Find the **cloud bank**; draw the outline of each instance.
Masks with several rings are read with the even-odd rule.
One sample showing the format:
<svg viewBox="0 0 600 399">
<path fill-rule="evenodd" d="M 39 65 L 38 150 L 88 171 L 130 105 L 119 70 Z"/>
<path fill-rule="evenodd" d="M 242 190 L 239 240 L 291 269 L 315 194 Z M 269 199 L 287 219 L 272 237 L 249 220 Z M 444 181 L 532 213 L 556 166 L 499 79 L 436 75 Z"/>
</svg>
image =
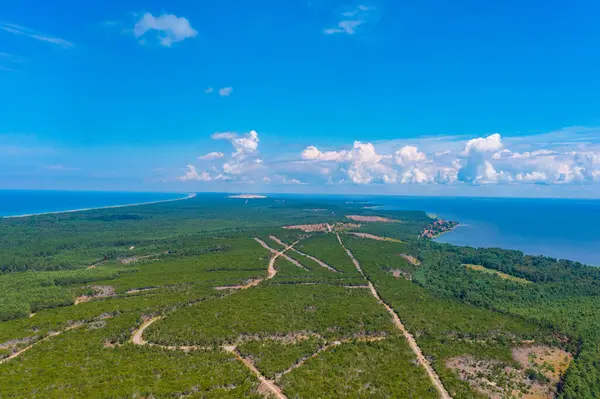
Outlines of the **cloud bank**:
<svg viewBox="0 0 600 399">
<path fill-rule="evenodd" d="M 567 129 L 542 135 L 504 138 L 498 133 L 472 138 L 462 136 L 427 138 L 419 140 L 396 140 L 384 142 L 370 142 L 354 141 L 351 146 L 324 150 L 314 145 L 307 146 L 299 153 L 286 155 L 283 160 L 279 153 L 272 159 L 259 156 L 259 137 L 256 131 L 241 134 L 230 132 L 219 132 L 210 136 L 215 140 L 226 140 L 234 149 L 228 156 L 221 152 L 212 152 L 197 158 L 208 163 L 208 168 L 199 173 L 193 165 L 187 165 L 187 172 L 178 179 L 182 181 L 225 181 L 276 184 L 346 184 L 363 186 L 375 184 L 396 185 L 549 185 L 590 184 L 600 182 L 600 129 L 581 128 L 575 133 Z"/>
</svg>

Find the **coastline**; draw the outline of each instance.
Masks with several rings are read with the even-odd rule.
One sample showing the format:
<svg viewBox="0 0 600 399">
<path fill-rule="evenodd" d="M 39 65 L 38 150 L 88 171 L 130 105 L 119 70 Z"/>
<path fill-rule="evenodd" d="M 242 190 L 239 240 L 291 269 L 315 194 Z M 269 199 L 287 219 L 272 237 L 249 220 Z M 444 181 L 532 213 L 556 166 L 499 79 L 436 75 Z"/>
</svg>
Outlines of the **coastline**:
<svg viewBox="0 0 600 399">
<path fill-rule="evenodd" d="M 46 212 L 27 214 L 17 215 L 3 216 L 0 218 L 5 219 L 22 218 L 36 216 L 48 215 L 79 212 L 95 210 L 108 209 L 128 207 L 144 205 L 148 205 L 169 202 L 178 201 L 190 199 L 196 197 L 196 193 L 190 193 L 185 197 L 163 200 L 154 201 L 138 203 L 106 206 L 98 207 L 75 209 L 71 210 L 57 211 Z"/>
</svg>

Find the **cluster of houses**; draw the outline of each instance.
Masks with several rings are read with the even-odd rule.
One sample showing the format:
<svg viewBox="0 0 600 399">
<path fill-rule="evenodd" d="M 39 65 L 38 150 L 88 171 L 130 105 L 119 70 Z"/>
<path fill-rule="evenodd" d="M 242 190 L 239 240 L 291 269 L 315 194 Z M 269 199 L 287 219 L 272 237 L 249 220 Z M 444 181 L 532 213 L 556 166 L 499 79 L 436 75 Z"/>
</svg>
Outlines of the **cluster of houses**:
<svg viewBox="0 0 600 399">
<path fill-rule="evenodd" d="M 443 233 L 451 230 L 458 225 L 458 222 L 452 221 L 447 221 L 442 219 L 438 219 L 429 225 L 420 233 L 419 237 L 429 239 L 435 238 Z"/>
</svg>

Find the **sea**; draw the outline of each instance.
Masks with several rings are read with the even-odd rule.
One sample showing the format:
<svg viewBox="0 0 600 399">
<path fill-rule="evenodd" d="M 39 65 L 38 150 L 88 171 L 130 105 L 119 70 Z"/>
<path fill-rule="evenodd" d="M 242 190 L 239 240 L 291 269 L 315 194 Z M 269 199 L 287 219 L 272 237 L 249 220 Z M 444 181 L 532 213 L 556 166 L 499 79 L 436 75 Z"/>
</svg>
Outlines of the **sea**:
<svg viewBox="0 0 600 399">
<path fill-rule="evenodd" d="M 452 231 L 442 235 L 435 241 L 463 246 L 482 247 L 492 247 L 520 250 L 527 254 L 536 255 L 544 255 L 559 259 L 567 259 L 581 262 L 589 265 L 600 266 L 600 200 L 561 199 L 473 198 L 441 197 L 381 197 L 369 199 L 389 210 L 422 210 L 447 220 L 453 220 L 461 223 Z"/>
<path fill-rule="evenodd" d="M 174 193 L 116 192 L 82 191 L 48 191 L 18 190 L 0 190 L 0 217 L 27 215 L 89 209 L 154 202 L 184 198 L 188 194 Z"/>
</svg>

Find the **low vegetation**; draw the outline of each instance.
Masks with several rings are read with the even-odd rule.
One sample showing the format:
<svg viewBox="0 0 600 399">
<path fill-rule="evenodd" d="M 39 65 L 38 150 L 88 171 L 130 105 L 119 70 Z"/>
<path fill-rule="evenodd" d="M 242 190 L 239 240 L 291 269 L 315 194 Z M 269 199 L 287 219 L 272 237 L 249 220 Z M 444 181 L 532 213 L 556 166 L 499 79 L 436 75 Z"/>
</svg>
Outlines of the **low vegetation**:
<svg viewBox="0 0 600 399">
<path fill-rule="evenodd" d="M 116 397 L 162 397 L 219 398 L 262 397 L 279 389 L 284 397 L 435 398 L 440 394 L 399 329 L 394 325 L 390 311 L 397 314 L 451 397 L 457 399 L 535 395 L 565 399 L 600 398 L 600 270 L 577 263 L 497 249 L 479 249 L 446 245 L 417 237 L 435 221 L 424 213 L 365 209 L 361 203 L 348 203 L 338 198 L 309 199 L 272 197 L 246 201 L 231 199 L 219 194 L 205 194 L 189 200 L 142 206 L 0 220 L 0 398 Z M 144 320 L 154 320 L 142 333 L 145 345 L 131 339 Z M 338 241 L 336 233 L 361 265 L 363 275 Z M 299 225 L 322 226 L 315 230 L 282 228 Z M 262 239 L 274 252 L 264 249 L 254 238 Z"/>
</svg>

